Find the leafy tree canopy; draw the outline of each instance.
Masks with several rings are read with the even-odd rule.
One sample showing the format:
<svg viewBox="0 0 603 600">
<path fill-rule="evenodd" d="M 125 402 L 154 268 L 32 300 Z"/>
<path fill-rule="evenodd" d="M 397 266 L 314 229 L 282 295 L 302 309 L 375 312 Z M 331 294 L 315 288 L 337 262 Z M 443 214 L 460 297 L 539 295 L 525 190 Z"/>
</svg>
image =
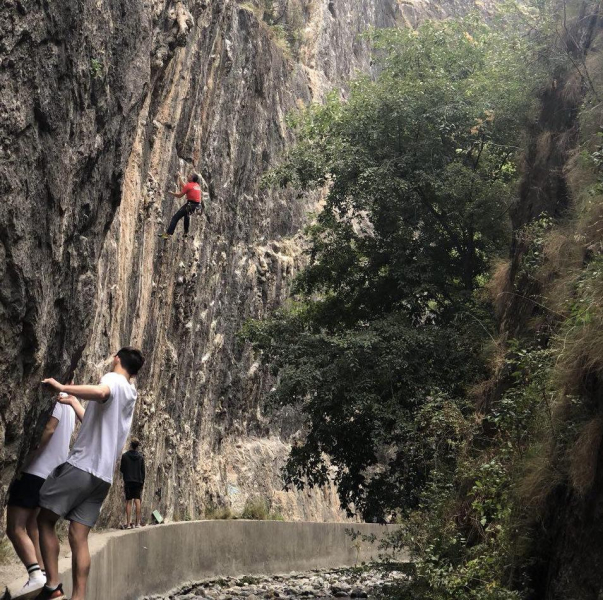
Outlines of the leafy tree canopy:
<svg viewBox="0 0 603 600">
<path fill-rule="evenodd" d="M 304 442 L 293 449 L 286 471 L 286 482 L 298 485 L 323 483 L 332 465 L 343 504 L 374 520 L 401 508 L 413 506 L 436 458 L 446 459 L 421 432 L 425 406 L 463 410 L 457 399 L 482 370 L 479 354 L 489 320 L 489 313 L 478 301 L 476 291 L 483 282 L 491 260 L 507 242 L 507 211 L 514 197 L 520 133 L 531 113 L 533 74 L 523 61 L 525 41 L 519 34 L 491 27 L 472 17 L 461 20 L 425 24 L 416 30 L 402 29 L 371 32 L 378 75 L 354 80 L 345 99 L 331 93 L 324 104 L 311 106 L 291 119 L 299 140 L 281 165 L 266 177 L 270 185 L 325 189 L 325 201 L 313 225 L 308 228 L 310 263 L 295 281 L 292 304 L 266 321 L 248 323 L 245 333 L 279 374 L 275 403 L 300 405 L 308 420 L 308 433 Z M 455 433 L 451 432 L 447 444 L 454 445 Z"/>
</svg>

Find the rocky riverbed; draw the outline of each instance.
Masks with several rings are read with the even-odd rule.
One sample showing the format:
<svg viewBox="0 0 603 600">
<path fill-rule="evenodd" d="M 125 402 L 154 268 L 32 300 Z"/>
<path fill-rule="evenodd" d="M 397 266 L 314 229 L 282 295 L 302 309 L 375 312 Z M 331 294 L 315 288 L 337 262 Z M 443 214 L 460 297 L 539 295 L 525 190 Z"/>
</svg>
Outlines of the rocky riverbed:
<svg viewBox="0 0 603 600">
<path fill-rule="evenodd" d="M 145 597 L 144 600 L 246 600 L 308 598 L 372 598 L 380 596 L 390 588 L 407 581 L 407 575 L 400 571 L 376 569 L 338 569 L 336 570 L 319 570 L 306 573 L 293 572 L 281 575 L 230 577 L 216 578 L 196 583 L 188 583 L 165 595 Z"/>
</svg>

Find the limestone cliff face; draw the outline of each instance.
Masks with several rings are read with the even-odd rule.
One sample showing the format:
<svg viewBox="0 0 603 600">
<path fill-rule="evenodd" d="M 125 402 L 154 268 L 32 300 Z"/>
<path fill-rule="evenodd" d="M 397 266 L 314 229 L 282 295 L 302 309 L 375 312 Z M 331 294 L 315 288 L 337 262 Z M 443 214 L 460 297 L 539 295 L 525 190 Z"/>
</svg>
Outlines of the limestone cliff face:
<svg viewBox="0 0 603 600">
<path fill-rule="evenodd" d="M 261 414 L 261 399 L 271 382 L 236 335 L 246 318 L 265 314 L 283 301 L 289 281 L 302 264 L 299 233 L 309 201 L 258 190 L 260 175 L 279 156 L 288 140 L 285 115 L 298 105 L 307 103 L 325 87 L 313 81 L 308 72 L 316 73 L 316 81 L 335 81 L 367 66 L 368 54 L 364 41 L 354 54 L 358 34 L 379 17 L 373 1 L 366 2 L 368 16 L 354 3 L 340 3 L 345 19 L 337 22 L 325 3 L 303 17 L 318 49 L 326 36 L 340 39 L 323 58 L 315 58 L 309 68 L 289 58 L 256 6 L 234 2 L 216 3 L 187 16 L 186 44 L 163 63 L 155 85 L 146 92 L 125 174 L 121 203 L 105 241 L 99 264 L 91 342 L 85 350 L 79 375 L 86 379 L 100 373 L 94 362 L 126 342 L 141 347 L 150 362 L 139 380 L 140 398 L 133 431 L 143 440 L 149 465 L 147 497 L 170 518 L 198 518 L 209 504 L 228 505 L 239 511 L 248 496 L 265 496 L 286 518 L 333 519 L 341 518 L 332 490 L 309 497 L 281 493 L 279 470 L 287 454 L 289 435 L 300 427 L 295 418 Z M 166 243 L 157 237 L 179 203 L 165 193 L 172 188 L 175 172 L 199 169 L 208 185 L 211 198 L 207 215 L 193 217 L 190 240 L 183 239 L 181 226 L 174 239 Z M 114 519 L 121 508 L 116 487 L 104 519 Z M 327 75 L 319 64 L 331 70 Z"/>
<path fill-rule="evenodd" d="M 333 491 L 282 494 L 278 471 L 301 424 L 295 414 L 264 414 L 261 401 L 272 382 L 236 335 L 246 318 L 264 315 L 283 301 L 291 278 L 303 264 L 301 229 L 315 199 L 259 190 L 260 177 L 290 142 L 284 119 L 291 109 L 316 99 L 357 72 L 371 69 L 368 43 L 358 36 L 368 28 L 415 22 L 422 15 L 452 14 L 467 4 L 463 2 L 400 4 L 395 0 L 282 0 L 272 3 L 270 19 L 266 19 L 267 2 L 225 0 L 66 0 L 51 8 L 41 0 L 6 0 L 0 10 L 0 114 L 0 376 L 0 501 L 51 407 L 51 398 L 38 386 L 42 376 L 68 377 L 75 369 L 77 381 L 94 380 L 104 372 L 105 359 L 122 345 L 140 346 L 148 360 L 138 379 L 139 399 L 132 431 L 142 439 L 148 470 L 145 501 L 171 518 L 198 518 L 211 503 L 242 507 L 247 496 L 266 496 L 286 518 L 336 519 L 341 517 Z M 166 192 L 175 189 L 174 175 L 193 169 L 203 174 L 211 196 L 207 216 L 194 215 L 189 240 L 182 239 L 182 223 L 171 241 L 157 239 L 178 205 Z M 103 516 L 104 523 L 118 520 L 120 489 L 116 485 Z M 296 43 L 287 48 L 282 30 Z"/>
</svg>

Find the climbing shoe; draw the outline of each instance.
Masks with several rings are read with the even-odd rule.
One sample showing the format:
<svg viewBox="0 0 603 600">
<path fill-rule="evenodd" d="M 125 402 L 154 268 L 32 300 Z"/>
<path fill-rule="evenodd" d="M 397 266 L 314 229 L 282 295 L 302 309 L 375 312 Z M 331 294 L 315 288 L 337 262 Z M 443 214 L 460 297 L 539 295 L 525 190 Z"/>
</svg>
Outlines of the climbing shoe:
<svg viewBox="0 0 603 600">
<path fill-rule="evenodd" d="M 35 600 L 62 600 L 66 598 L 63 592 L 62 585 L 63 584 L 59 584 L 56 589 L 50 589 L 45 585 L 37 596 L 35 596 Z"/>
<path fill-rule="evenodd" d="M 158 234 L 158 237 L 165 240 L 170 239 L 171 236 L 169 234 L 165 233 L 162 233 Z"/>
</svg>

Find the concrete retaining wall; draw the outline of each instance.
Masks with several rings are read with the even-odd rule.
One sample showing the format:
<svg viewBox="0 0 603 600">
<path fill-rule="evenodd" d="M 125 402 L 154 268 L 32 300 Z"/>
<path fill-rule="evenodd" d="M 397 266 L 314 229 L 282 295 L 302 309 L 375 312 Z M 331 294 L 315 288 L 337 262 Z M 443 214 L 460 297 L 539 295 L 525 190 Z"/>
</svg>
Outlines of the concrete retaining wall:
<svg viewBox="0 0 603 600">
<path fill-rule="evenodd" d="M 258 573 L 269 574 L 354 565 L 357 560 L 368 561 L 378 556 L 377 544 L 362 542 L 359 557 L 347 530 L 352 529 L 381 537 L 389 530 L 387 526 L 365 524 L 246 521 L 237 520 L 188 522 L 148 527 L 128 532 L 114 532 L 97 536 L 92 545 L 92 566 L 88 587 L 87 600 L 133 600 L 147 594 L 162 593 L 188 581 L 194 581 L 214 576 L 238 575 Z M 64 558 L 60 564 L 67 594 L 71 594 L 71 571 Z"/>
</svg>

